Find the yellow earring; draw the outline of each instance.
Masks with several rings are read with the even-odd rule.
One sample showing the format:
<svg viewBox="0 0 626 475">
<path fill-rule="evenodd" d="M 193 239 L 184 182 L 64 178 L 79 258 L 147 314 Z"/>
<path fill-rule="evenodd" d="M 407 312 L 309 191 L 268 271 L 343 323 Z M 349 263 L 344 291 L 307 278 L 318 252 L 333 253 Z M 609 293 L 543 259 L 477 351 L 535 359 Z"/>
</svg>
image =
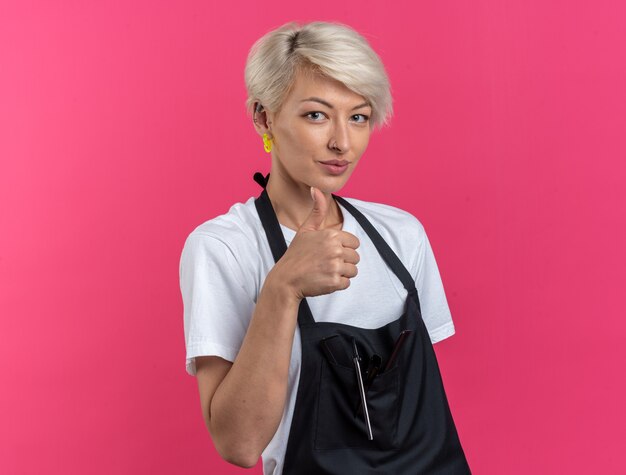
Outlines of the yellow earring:
<svg viewBox="0 0 626 475">
<path fill-rule="evenodd" d="M 264 150 L 268 153 L 270 153 L 272 148 L 272 139 L 270 138 L 269 137 L 267 133 L 264 133 L 262 137 L 263 139 L 264 146 Z"/>
</svg>

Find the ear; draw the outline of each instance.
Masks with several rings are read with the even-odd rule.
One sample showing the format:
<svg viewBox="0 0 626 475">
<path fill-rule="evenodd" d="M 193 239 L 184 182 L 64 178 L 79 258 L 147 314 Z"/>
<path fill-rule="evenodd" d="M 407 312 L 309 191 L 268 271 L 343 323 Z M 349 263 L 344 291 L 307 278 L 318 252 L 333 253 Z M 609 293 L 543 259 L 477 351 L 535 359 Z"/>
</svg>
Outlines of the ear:
<svg viewBox="0 0 626 475">
<path fill-rule="evenodd" d="M 263 106 L 260 102 L 255 102 L 254 105 L 253 118 L 254 126 L 260 136 L 267 132 L 271 137 L 271 122 L 270 115 Z"/>
</svg>

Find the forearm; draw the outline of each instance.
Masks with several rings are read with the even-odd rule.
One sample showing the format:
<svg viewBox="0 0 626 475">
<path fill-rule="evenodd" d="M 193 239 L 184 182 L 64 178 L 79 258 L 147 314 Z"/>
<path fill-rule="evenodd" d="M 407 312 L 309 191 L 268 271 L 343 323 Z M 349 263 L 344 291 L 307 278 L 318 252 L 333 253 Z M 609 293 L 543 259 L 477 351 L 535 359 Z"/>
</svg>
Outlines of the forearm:
<svg viewBox="0 0 626 475">
<path fill-rule="evenodd" d="M 228 460 L 239 465 L 250 466 L 254 464 L 277 430 L 282 417 L 286 401 L 289 366 L 298 309 L 300 302 L 285 286 L 278 273 L 269 273 L 259 295 L 251 321 L 239 353 L 230 370 L 214 394 L 210 409 L 210 430 L 215 444 L 222 456 Z"/>
</svg>

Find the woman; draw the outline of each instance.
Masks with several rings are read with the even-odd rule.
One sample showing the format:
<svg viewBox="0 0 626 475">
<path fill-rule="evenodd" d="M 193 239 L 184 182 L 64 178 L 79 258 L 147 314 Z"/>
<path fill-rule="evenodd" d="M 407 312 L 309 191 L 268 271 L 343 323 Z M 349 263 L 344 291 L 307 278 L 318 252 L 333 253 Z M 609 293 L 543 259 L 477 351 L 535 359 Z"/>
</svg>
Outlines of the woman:
<svg viewBox="0 0 626 475">
<path fill-rule="evenodd" d="M 225 460 L 243 467 L 253 467 L 262 455 L 264 474 L 469 473 L 442 384 L 432 344 L 455 333 L 433 252 L 421 223 L 411 214 L 396 207 L 334 195 L 345 185 L 367 147 L 371 131 L 387 122 L 392 110 L 388 79 L 380 59 L 362 36 L 344 25 L 315 22 L 300 26 L 292 22 L 265 35 L 251 49 L 245 73 L 249 107 L 255 128 L 271 157 L 271 172 L 265 177 L 258 172 L 254 178 L 264 189 L 258 197 L 233 205 L 227 213 L 202 224 L 188 236 L 181 258 L 181 289 L 184 302 L 188 373 L 197 375 L 203 416 L 216 448 Z"/>
</svg>

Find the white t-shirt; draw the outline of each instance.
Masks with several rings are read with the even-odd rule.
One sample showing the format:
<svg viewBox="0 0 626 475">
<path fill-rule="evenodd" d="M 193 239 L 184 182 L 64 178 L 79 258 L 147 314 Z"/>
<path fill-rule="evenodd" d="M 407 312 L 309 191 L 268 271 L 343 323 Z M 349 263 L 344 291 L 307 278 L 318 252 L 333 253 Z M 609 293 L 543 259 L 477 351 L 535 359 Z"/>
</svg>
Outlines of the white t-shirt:
<svg viewBox="0 0 626 475">
<path fill-rule="evenodd" d="M 237 355 L 251 319 L 260 290 L 268 273 L 275 264 L 265 232 L 256 209 L 253 196 L 244 203 L 235 203 L 229 211 L 198 226 L 187 238 L 180 258 L 180 285 L 184 306 L 184 328 L 186 348 L 186 371 L 195 376 L 195 356 L 215 355 L 233 363 Z M 400 281 L 383 260 L 369 237 L 349 211 L 339 204 L 343 217 L 343 230 L 353 234 L 359 239 L 360 245 L 356 250 L 360 257 L 357 276 L 351 278 L 348 289 L 306 299 L 316 321 L 340 322 L 365 328 L 377 328 L 397 319 L 404 310 L 407 292 Z M 421 305 L 422 317 L 433 343 L 453 335 L 455 330 L 435 258 L 423 226 L 412 214 L 393 206 L 343 197 L 364 214 L 414 277 Z M 273 438 L 262 454 L 264 475 L 281 475 L 299 381 L 301 354 L 300 333 L 296 325 L 288 377 L 288 397 L 281 422 Z M 288 247 L 297 231 L 280 224 Z"/>
</svg>

